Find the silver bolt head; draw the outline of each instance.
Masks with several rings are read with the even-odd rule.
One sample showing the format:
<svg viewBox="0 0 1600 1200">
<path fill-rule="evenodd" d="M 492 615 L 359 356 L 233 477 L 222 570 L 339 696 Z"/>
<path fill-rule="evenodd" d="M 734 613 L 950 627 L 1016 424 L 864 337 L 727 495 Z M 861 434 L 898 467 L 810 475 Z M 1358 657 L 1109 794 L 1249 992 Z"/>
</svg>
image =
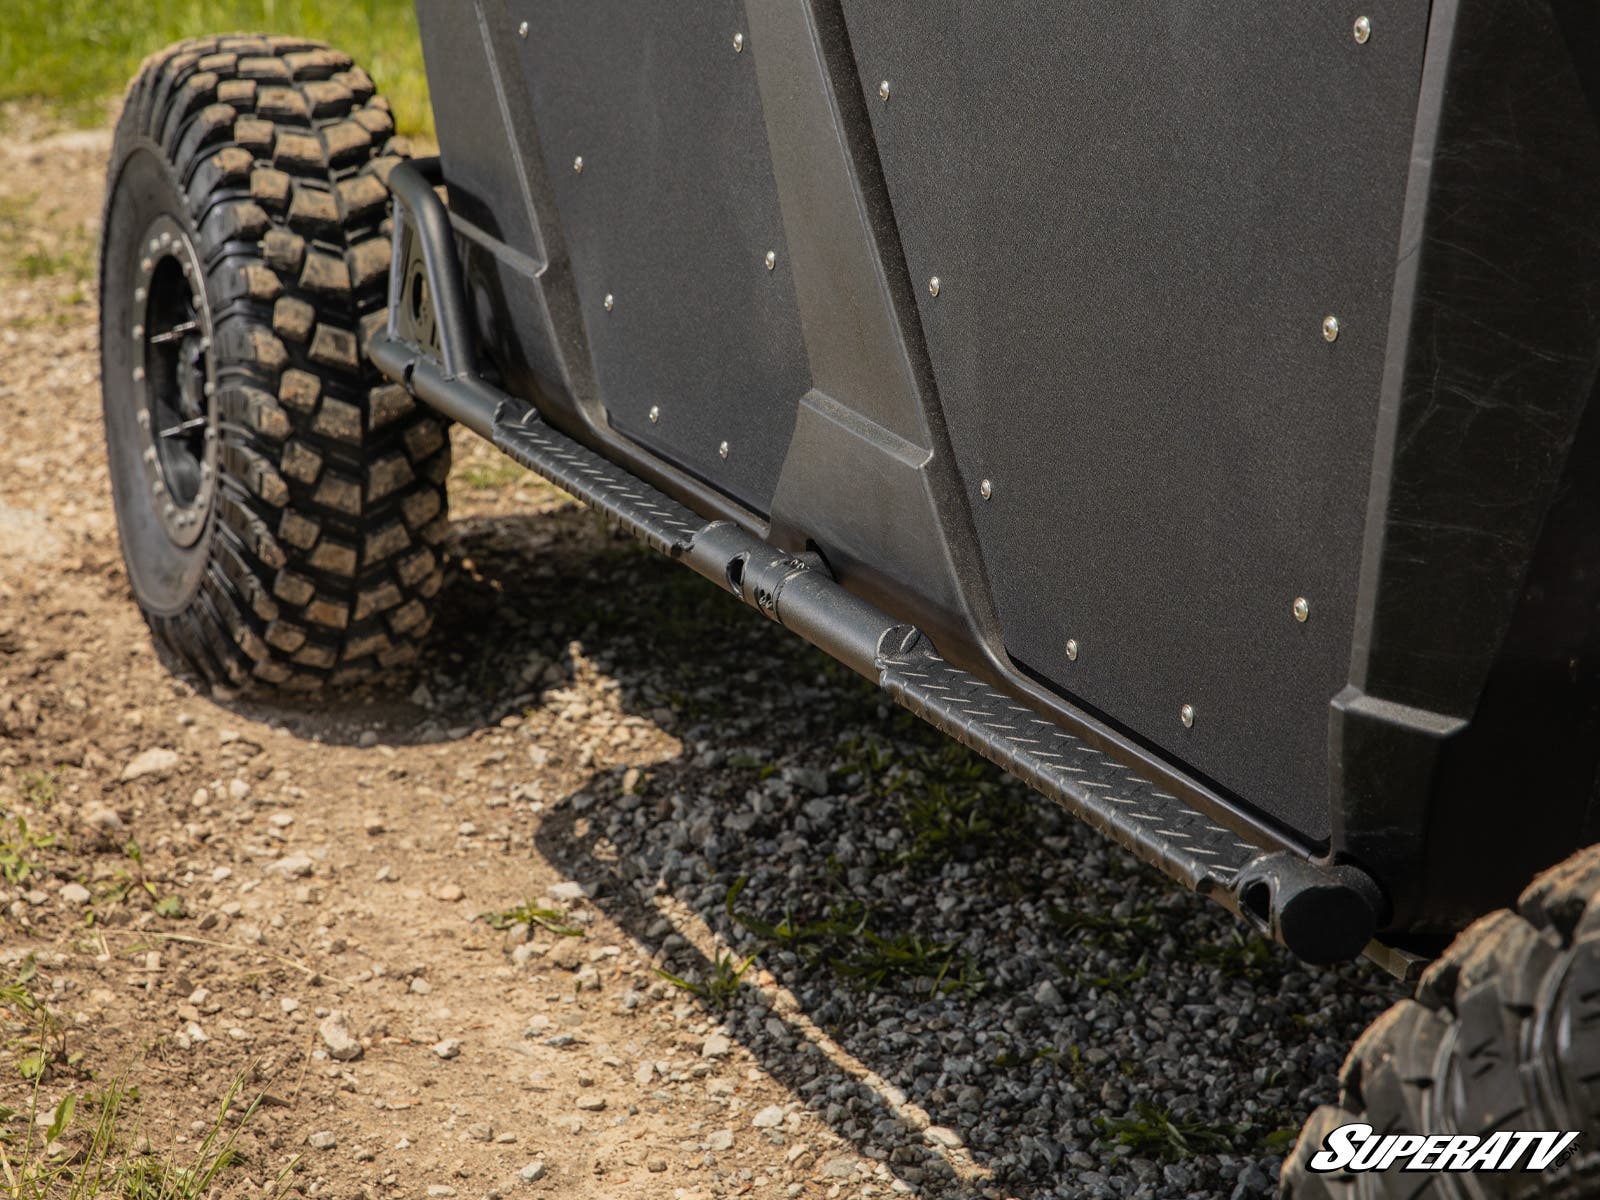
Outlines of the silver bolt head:
<svg viewBox="0 0 1600 1200">
<path fill-rule="evenodd" d="M 743 51 L 745 38 L 743 32 L 738 32 L 733 35 L 733 47 L 736 53 Z"/>
<path fill-rule="evenodd" d="M 145 331 L 143 324 L 134 324 L 132 334 L 135 339 L 142 339 Z"/>
<path fill-rule="evenodd" d="M 1365 44 L 1371 36 L 1371 22 L 1367 16 L 1361 15 L 1354 21 L 1352 32 L 1354 39 L 1358 44 Z"/>
<path fill-rule="evenodd" d="M 1324 317 L 1321 324 L 1322 335 L 1325 341 L 1332 343 L 1338 338 L 1340 331 L 1340 324 L 1336 316 L 1330 314 Z"/>
<path fill-rule="evenodd" d="M 764 263 L 767 270 L 771 271 L 775 269 L 776 259 L 776 255 L 774 251 L 768 250 L 764 257 Z"/>
<path fill-rule="evenodd" d="M 529 36 L 529 31 L 530 27 L 528 21 L 522 21 L 519 25 L 517 32 L 519 37 L 525 39 Z"/>
<path fill-rule="evenodd" d="M 720 457 L 725 460 L 729 457 L 729 443 L 723 440 L 719 445 L 718 452 Z"/>
<path fill-rule="evenodd" d="M 1292 614 L 1297 622 L 1303 623 L 1308 620 L 1310 609 L 1309 601 L 1304 597 L 1296 597 L 1292 605 Z"/>
<path fill-rule="evenodd" d="M 143 366 L 137 366 L 133 368 L 132 375 L 135 382 L 144 381 L 145 373 Z"/>
<path fill-rule="evenodd" d="M 940 277 L 935 275 L 929 279 L 928 288 L 929 292 L 932 297 L 936 297 L 940 294 L 941 284 Z"/>
<path fill-rule="evenodd" d="M 146 288 L 140 287 L 135 289 L 134 294 L 135 302 L 143 303 L 146 298 Z"/>
<path fill-rule="evenodd" d="M 584 160 L 582 156 L 578 154 L 573 161 L 573 169 L 575 173 L 581 174 L 584 168 Z"/>
<path fill-rule="evenodd" d="M 979 490 L 981 497 L 985 500 L 989 500 L 993 492 L 993 487 L 990 479 L 985 478 L 981 481 Z"/>
<path fill-rule="evenodd" d="M 886 101 L 890 98 L 891 86 L 889 81 L 886 79 L 881 81 L 878 87 L 878 94 L 881 100 Z"/>
<path fill-rule="evenodd" d="M 1070 638 L 1066 641 L 1065 650 L 1068 660 L 1074 662 L 1078 659 L 1079 647 L 1076 639 Z"/>
<path fill-rule="evenodd" d="M 148 274 L 153 270 L 153 259 L 146 257 L 141 259 L 140 268 L 143 273 Z"/>
<path fill-rule="evenodd" d="M 605 311 L 609 312 L 613 310 L 615 302 L 614 295 L 608 292 L 603 299 L 603 306 Z"/>
<path fill-rule="evenodd" d="M 1195 710 L 1192 705 L 1186 703 L 1181 706 L 1179 715 L 1181 722 L 1185 728 L 1192 728 L 1195 720 Z"/>
<path fill-rule="evenodd" d="M 649 408 L 648 417 L 649 421 L 653 424 L 658 423 L 660 414 L 659 406 L 653 405 Z"/>
</svg>

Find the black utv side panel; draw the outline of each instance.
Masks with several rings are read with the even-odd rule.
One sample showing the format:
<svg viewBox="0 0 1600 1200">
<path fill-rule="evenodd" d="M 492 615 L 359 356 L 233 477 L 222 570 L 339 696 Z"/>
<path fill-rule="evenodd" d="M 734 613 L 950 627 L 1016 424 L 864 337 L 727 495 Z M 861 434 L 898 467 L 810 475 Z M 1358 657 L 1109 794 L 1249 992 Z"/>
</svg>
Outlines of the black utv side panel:
<svg viewBox="0 0 1600 1200">
<path fill-rule="evenodd" d="M 768 511 L 800 398 L 811 385 L 751 54 L 744 51 L 742 6 L 734 0 L 689 5 L 596 3 L 592 0 L 508 4 L 510 18 L 529 27 L 520 47 L 546 167 L 568 246 L 600 396 L 613 426 L 759 512 Z"/>
<path fill-rule="evenodd" d="M 616 0 L 420 0 L 453 224 L 481 376 L 417 373 L 446 412 L 466 394 L 486 430 L 501 396 L 688 510 L 823 570 L 843 592 L 922 632 L 943 659 L 1259 847 L 1332 872 L 1358 865 L 1380 883 L 1388 936 L 1426 938 L 1506 901 L 1532 872 L 1598 836 L 1600 416 L 1591 402 L 1600 347 L 1600 21 L 1590 0 L 1373 0 L 1357 10 L 1236 0 L 1134 0 L 1116 5 L 928 0 L 707 0 L 663 6 Z M 385 359 L 400 379 L 427 339 L 400 320 Z"/>
<path fill-rule="evenodd" d="M 970 491 L 991 496 L 974 511 L 1007 651 L 1022 664 L 1316 838 L 1326 837 L 1326 703 L 1345 681 L 1371 446 L 1427 9 L 1407 2 L 1374 5 L 1370 41 L 1357 45 L 1344 9 L 1288 4 L 1227 5 L 1168 0 L 1090 6 L 846 0 L 844 7 L 907 260 L 918 281 L 924 327 L 957 463 Z M 1336 341 L 1324 340 L 1326 314 L 1340 322 Z M 1294 619 L 1295 598 L 1308 599 L 1310 620 Z"/>
</svg>

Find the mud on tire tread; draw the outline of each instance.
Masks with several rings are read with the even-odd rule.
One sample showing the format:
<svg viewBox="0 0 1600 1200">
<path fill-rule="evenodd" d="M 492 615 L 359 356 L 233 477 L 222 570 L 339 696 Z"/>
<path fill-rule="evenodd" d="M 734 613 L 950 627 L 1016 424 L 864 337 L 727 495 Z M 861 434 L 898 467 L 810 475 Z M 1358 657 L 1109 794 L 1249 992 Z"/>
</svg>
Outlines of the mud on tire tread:
<svg viewBox="0 0 1600 1200">
<path fill-rule="evenodd" d="M 1355 1043 L 1340 1073 L 1340 1104 L 1317 1108 L 1281 1171 L 1281 1195 L 1299 1200 L 1389 1200 L 1497 1200 L 1532 1197 L 1572 1200 L 1600 1195 L 1600 847 L 1593 846 L 1540 875 L 1523 893 L 1516 909 L 1488 914 L 1462 932 L 1420 980 L 1415 999 L 1400 1002 L 1379 1017 Z M 1488 1133 L 1501 1130 L 1580 1130 L 1574 1152 L 1561 1166 L 1540 1174 L 1317 1174 L 1306 1165 L 1334 1126 L 1361 1120 L 1383 1133 Z"/>
<path fill-rule="evenodd" d="M 356 681 L 409 661 L 431 625 L 430 601 L 440 587 L 450 448 L 443 421 L 380 377 L 362 353 L 366 337 L 384 321 L 389 254 L 387 173 L 405 155 L 387 106 L 365 72 L 339 51 L 301 38 L 224 35 L 183 42 L 147 59 L 128 93 L 117 130 L 107 194 L 108 215 L 120 166 L 135 145 L 159 147 L 187 203 L 213 309 L 221 485 L 204 580 L 188 609 L 173 616 L 146 614 L 159 650 L 177 666 L 229 687 L 258 682 L 296 690 Z"/>
</svg>

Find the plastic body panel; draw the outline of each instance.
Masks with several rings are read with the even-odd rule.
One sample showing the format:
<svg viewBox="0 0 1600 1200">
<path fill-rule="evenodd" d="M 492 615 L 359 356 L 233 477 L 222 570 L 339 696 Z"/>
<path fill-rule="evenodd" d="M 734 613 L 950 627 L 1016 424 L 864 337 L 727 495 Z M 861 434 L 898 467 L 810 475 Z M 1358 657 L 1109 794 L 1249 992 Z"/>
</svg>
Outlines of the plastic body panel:
<svg viewBox="0 0 1600 1200">
<path fill-rule="evenodd" d="M 1595 727 L 1594 673 L 1584 621 L 1585 515 L 1595 509 L 1586 416 L 1599 344 L 1596 240 L 1595 104 L 1574 63 L 1596 61 L 1579 9 L 1528 0 L 1386 4 L 1363 47 L 1340 17 L 1239 8 L 1232 25 L 1277 21 L 1279 44 L 1168 35 L 1193 3 L 1141 4 L 1150 25 L 1113 23 L 1093 35 L 1102 54 L 1137 58 L 1146 44 L 1230 58 L 1235 70 L 1183 68 L 1217 84 L 1213 115 L 1235 110 L 1248 146 L 1277 145 L 1298 167 L 1252 214 L 1294 297 L 1252 272 L 1254 257 L 1213 232 L 1185 273 L 1176 227 L 1196 178 L 1220 188 L 1187 208 L 1222 219 L 1233 174 L 1204 159 L 1205 143 L 1118 109 L 1104 80 L 1097 126 L 1073 134 L 1103 165 L 1144 151 L 1147 227 L 1127 226 L 1073 260 L 1078 295 L 1035 322 L 1006 309 L 1021 264 L 999 219 L 974 229 L 954 270 L 930 262 L 943 240 L 897 181 L 885 118 L 919 102 L 913 66 L 879 99 L 870 37 L 849 26 L 855 5 L 831 0 L 752 0 L 697 9 L 693 61 L 711 64 L 698 86 L 744 97 L 743 149 L 771 179 L 750 205 L 763 234 L 726 231 L 739 260 L 770 239 L 790 271 L 791 306 L 720 346 L 733 358 L 801 345 L 805 367 L 757 396 L 712 374 L 672 404 L 750 410 L 775 449 L 758 485 L 719 478 L 699 436 L 685 453 L 622 420 L 606 372 L 632 350 L 608 346 L 587 237 L 621 244 L 638 232 L 568 220 L 572 147 L 540 119 L 517 28 L 532 6 L 423 0 L 418 6 L 433 90 L 458 92 L 439 114 L 440 139 L 478 336 L 502 386 L 567 433 L 705 517 L 729 519 L 784 550 L 814 549 L 846 588 L 926 632 L 943 657 L 1074 733 L 1081 732 L 1258 845 L 1349 859 L 1374 871 L 1392 902 L 1395 931 L 1439 932 L 1496 903 L 1588 831 L 1594 748 L 1527 738 L 1535 706 L 1552 730 Z M 1369 147 L 1323 172 L 1280 125 L 1285 79 L 1246 67 L 1295 48 L 1319 62 Z M 1046 54 L 1000 95 L 975 71 L 920 99 L 947 109 L 931 130 L 964 128 L 985 109 L 1069 113 L 1076 80 Z M 1252 281 L 1273 303 L 1217 315 L 1218 347 L 1162 347 L 1165 362 L 1133 363 L 1134 350 L 1172 327 L 1167 294 L 1246 294 Z M 1079 695 L 1073 673 L 1097 651 L 1086 637 L 1070 669 L 1063 655 L 1069 604 L 1129 623 L 1141 659 Z M 1046 465 L 1090 421 L 1099 491 L 1075 507 L 1064 499 L 1080 481 L 1041 469 L 1019 489 L 986 455 L 998 449 Z M 905 19 L 957 26 L 981 63 L 1022 19 L 1010 10 L 929 7 Z M 1008 232 L 1036 238 L 1049 201 L 1027 158 L 990 148 L 1031 222 Z M 1531 792 L 1541 817 L 1501 872 L 1473 860 Z M 1090 379 L 1100 350 L 1123 364 L 1149 411 L 1096 402 Z M 591 6 L 617 43 L 650 40 L 653 15 L 621 1 Z M 1062 552 L 1075 518 L 1098 503 L 1105 545 L 1080 562 Z M 1202 533 L 1151 529 L 1176 497 L 1206 496 Z M 1172 594 L 1112 603 L 1138 572 L 1161 572 Z M 960 140 L 935 144 L 948 190 L 967 167 Z M 1339 153 L 1339 122 L 1304 130 L 1316 153 Z M 1456 660 L 1450 672 L 1409 671 L 1408 648 Z M 966 308 L 974 279 L 991 288 L 993 313 Z M 1314 498 L 1286 511 L 1272 497 L 1299 484 Z M 1229 439 L 1198 419 L 1210 406 L 1228 416 Z M 1061 326 L 1062 315 L 1101 324 L 1099 338 Z M 1199 579 L 1206 602 L 1185 614 L 1182 591 Z M 737 287 L 774 283 L 757 258 Z M 1321 341 L 1324 313 L 1342 316 L 1339 340 Z M 1343 238 L 1315 210 L 1317 197 L 1335 206 Z M 1305 593 L 1313 619 L 1294 624 L 1289 604 Z M 1199 710 L 1193 731 L 1175 719 L 1185 699 Z M 901 30 L 886 54 L 933 33 Z M 644 177 L 617 213 L 652 194 Z M 1209 644 L 1207 615 L 1235 653 Z M 1193 400 L 1172 408 L 1161 378 Z M 1194 751 L 1216 729 L 1216 757 Z M 1219 690 L 1190 700 L 1189 680 Z M 985 235 L 998 265 L 984 278 Z M 1104 501 L 1121 484 L 1125 513 Z M 1524 201 L 1523 178 L 1546 172 Z"/>
<path fill-rule="evenodd" d="M 968 488 L 990 481 L 991 498 L 975 510 L 1005 647 L 1016 661 L 1088 705 L 1117 716 L 1241 796 L 1270 798 L 1272 812 L 1313 838 L 1326 838 L 1326 700 L 1344 684 L 1392 277 L 1426 24 L 1425 6 L 1390 2 L 1370 13 L 1382 36 L 1357 45 L 1341 11 L 1256 4 L 1219 21 L 1211 2 L 1143 0 L 1102 9 L 1089 21 L 1080 7 L 927 5 L 917 0 L 845 0 L 846 22 L 912 276 L 941 282 L 917 292 L 942 407 Z M 1295 598 L 1308 598 L 1311 620 L 1294 620 Z M 1339 321 L 1333 342 L 1321 332 L 1327 314 Z M 1184 703 L 1197 714 L 1190 728 L 1179 724 Z"/>
</svg>

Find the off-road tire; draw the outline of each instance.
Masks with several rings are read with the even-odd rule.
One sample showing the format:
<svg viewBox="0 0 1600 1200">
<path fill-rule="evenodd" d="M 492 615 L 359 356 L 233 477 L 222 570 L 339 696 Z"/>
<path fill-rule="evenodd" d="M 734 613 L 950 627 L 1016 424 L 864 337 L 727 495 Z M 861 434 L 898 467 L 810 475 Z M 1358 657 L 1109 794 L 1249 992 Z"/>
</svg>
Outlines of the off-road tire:
<svg viewBox="0 0 1600 1200">
<path fill-rule="evenodd" d="M 430 602 L 441 585 L 449 447 L 445 423 L 377 374 L 364 353 L 366 337 L 384 322 L 390 248 L 388 173 L 403 156 L 388 105 L 350 58 L 319 43 L 289 37 L 238 35 L 185 41 L 147 59 L 129 92 L 115 133 L 101 241 L 102 370 L 114 496 L 129 578 L 162 656 L 174 667 L 234 687 L 254 682 L 302 690 L 359 680 L 411 660 L 432 622 Z M 210 370 L 210 444 L 189 463 L 212 480 L 206 513 L 181 509 L 182 523 L 205 529 L 192 546 L 180 545 L 171 532 L 174 509 L 149 475 L 150 413 L 138 419 L 140 365 L 152 351 L 129 331 L 156 291 L 143 245 L 145 231 L 160 227 L 176 245 L 186 235 L 201 266 L 210 330 L 185 370 Z M 149 224 L 165 208 L 176 223 Z"/>
<path fill-rule="evenodd" d="M 1539 876 L 1523 893 L 1516 909 L 1493 912 L 1466 929 L 1420 979 L 1415 999 L 1399 1002 L 1376 1020 L 1355 1044 L 1340 1074 L 1340 1105 L 1317 1108 L 1281 1171 L 1282 1195 L 1302 1200 L 1414 1197 L 1423 1200 L 1454 1198 L 1550 1197 L 1571 1200 L 1600 1195 L 1600 847 L 1592 847 Z M 1377 1132 L 1486 1134 L 1501 1130 L 1581 1130 L 1570 1158 L 1544 1173 L 1317 1174 L 1306 1165 L 1330 1130 L 1353 1120 L 1371 1124 Z"/>
</svg>

